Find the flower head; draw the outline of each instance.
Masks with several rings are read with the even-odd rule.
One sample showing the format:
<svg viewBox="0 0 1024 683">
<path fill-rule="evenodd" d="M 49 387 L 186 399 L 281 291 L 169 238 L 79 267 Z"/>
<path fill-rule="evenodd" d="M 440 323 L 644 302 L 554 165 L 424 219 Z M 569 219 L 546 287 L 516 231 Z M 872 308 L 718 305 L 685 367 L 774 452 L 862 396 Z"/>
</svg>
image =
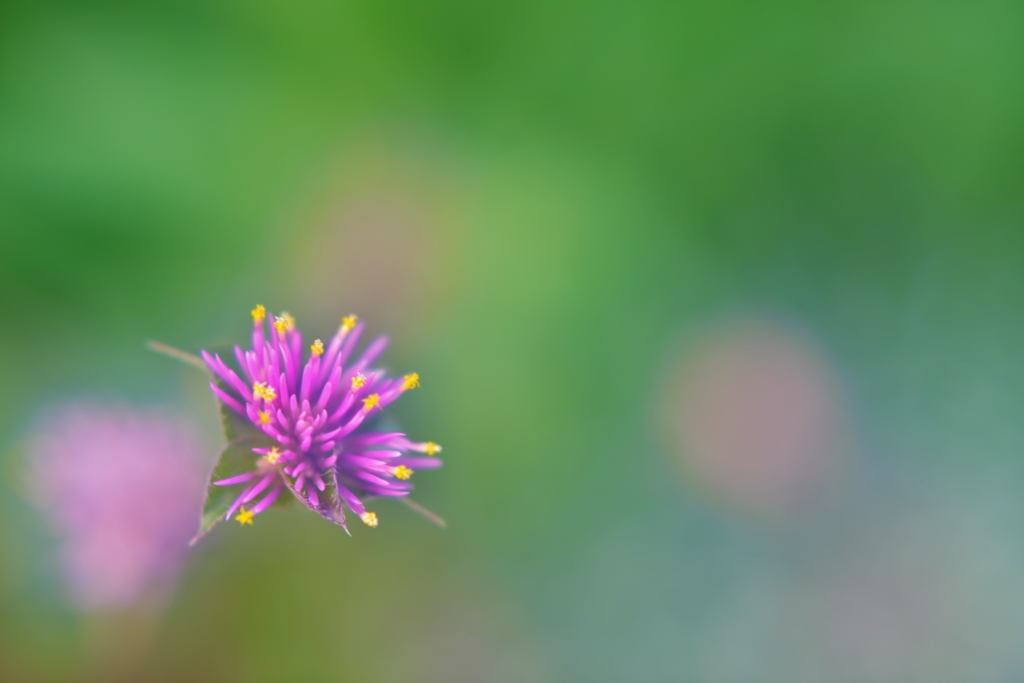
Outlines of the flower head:
<svg viewBox="0 0 1024 683">
<path fill-rule="evenodd" d="M 33 498 L 47 516 L 52 527 L 62 536 L 63 563 L 72 598 L 82 608 L 106 608 L 127 606 L 151 590 L 172 582 L 187 551 L 187 542 L 193 530 L 195 509 L 201 499 L 206 465 L 192 427 L 183 421 L 159 414 L 90 405 L 69 406 L 48 414 L 29 443 L 28 483 Z"/>
<path fill-rule="evenodd" d="M 357 356 L 353 355 L 364 327 L 354 315 L 346 316 L 328 345 L 316 339 L 304 361 L 302 335 L 290 314 L 271 317 L 261 305 L 255 308 L 251 350 L 233 349 L 240 374 L 218 356 L 203 350 L 202 359 L 221 382 L 210 385 L 222 403 L 247 421 L 275 445 L 251 449 L 261 456 L 253 470 L 212 483 L 223 486 L 245 485 L 226 515 L 229 519 L 239 508 L 245 511 L 240 523 L 245 524 L 272 505 L 285 488 L 322 516 L 344 526 L 345 506 L 371 527 L 377 525 L 377 514 L 366 510 L 361 498 L 368 496 L 406 497 L 413 488 L 407 481 L 415 470 L 440 467 L 440 459 L 407 456 L 411 452 L 434 454 L 441 449 L 434 444 L 411 442 L 402 433 L 372 431 L 366 424 L 402 394 L 420 385 L 417 373 L 391 378 L 372 366 L 388 344 L 384 336 L 373 341 Z"/>
</svg>

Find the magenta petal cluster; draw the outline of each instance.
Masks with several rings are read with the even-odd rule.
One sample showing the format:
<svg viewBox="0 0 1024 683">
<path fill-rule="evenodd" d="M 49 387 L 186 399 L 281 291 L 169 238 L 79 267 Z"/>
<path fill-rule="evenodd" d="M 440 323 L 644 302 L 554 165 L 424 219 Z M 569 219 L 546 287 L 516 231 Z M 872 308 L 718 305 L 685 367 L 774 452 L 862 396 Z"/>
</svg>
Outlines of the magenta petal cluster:
<svg viewBox="0 0 1024 683">
<path fill-rule="evenodd" d="M 72 598 L 80 607 L 88 609 L 124 607 L 154 591 L 162 591 L 171 586 L 187 551 L 187 543 L 194 527 L 195 508 L 202 499 L 206 462 L 192 426 L 186 421 L 160 413 L 80 403 L 49 412 L 29 443 L 28 483 L 33 499 L 48 516 L 51 526 L 62 536 L 62 559 Z"/>
<path fill-rule="evenodd" d="M 415 470 L 440 467 L 439 446 L 431 442 L 413 442 L 398 432 L 378 432 L 366 430 L 367 422 L 405 392 L 419 386 L 419 376 L 414 373 L 393 379 L 372 366 L 386 347 L 387 337 L 379 337 L 354 356 L 364 325 L 348 315 L 326 347 L 318 338 L 309 347 L 307 356 L 301 333 L 287 312 L 269 320 L 265 307 L 257 306 L 252 312 L 254 323 L 251 350 L 233 349 L 238 373 L 219 356 L 203 350 L 202 359 L 220 381 L 211 383 L 211 389 L 223 404 L 253 425 L 276 445 L 253 449 L 260 457 L 251 471 L 212 483 L 222 486 L 245 485 L 226 514 L 244 524 L 273 504 L 286 489 L 327 519 L 344 526 L 344 506 L 370 526 L 378 524 L 376 514 L 366 510 L 362 499 L 379 496 L 399 497 L 408 495 L 413 487 L 408 481 Z M 409 452 L 425 453 L 428 457 L 408 457 Z"/>
</svg>

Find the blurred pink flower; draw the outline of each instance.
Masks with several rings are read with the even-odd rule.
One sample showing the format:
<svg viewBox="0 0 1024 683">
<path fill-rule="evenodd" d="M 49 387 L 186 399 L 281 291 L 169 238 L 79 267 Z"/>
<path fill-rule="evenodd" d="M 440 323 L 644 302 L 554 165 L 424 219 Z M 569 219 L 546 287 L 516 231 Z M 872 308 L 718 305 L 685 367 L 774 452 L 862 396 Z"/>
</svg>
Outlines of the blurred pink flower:
<svg viewBox="0 0 1024 683">
<path fill-rule="evenodd" d="M 79 404 L 61 408 L 46 415 L 30 443 L 28 477 L 32 497 L 62 540 L 61 556 L 71 598 L 83 609 L 124 607 L 150 593 L 171 587 L 185 555 L 202 497 L 206 467 L 195 431 L 187 421 L 154 411 L 145 412 L 119 407 Z"/>
</svg>

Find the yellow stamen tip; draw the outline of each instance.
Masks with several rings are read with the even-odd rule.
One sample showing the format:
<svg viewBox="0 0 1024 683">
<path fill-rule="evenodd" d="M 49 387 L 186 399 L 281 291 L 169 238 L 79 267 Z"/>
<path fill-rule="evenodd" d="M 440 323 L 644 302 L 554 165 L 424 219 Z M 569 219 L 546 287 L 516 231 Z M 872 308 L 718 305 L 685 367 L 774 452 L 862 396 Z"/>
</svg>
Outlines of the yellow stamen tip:
<svg viewBox="0 0 1024 683">
<path fill-rule="evenodd" d="M 281 316 L 277 316 L 274 321 L 274 326 L 279 334 L 284 334 L 288 329 L 288 322 Z"/>
<path fill-rule="evenodd" d="M 287 330 L 295 330 L 295 321 L 294 317 L 290 315 L 287 311 L 282 311 L 280 318 L 285 322 Z"/>
<path fill-rule="evenodd" d="M 396 478 L 403 480 L 407 480 L 413 475 L 413 470 L 403 465 L 399 466 L 394 468 L 393 467 L 392 472 Z"/>
<path fill-rule="evenodd" d="M 316 339 L 311 346 L 311 353 L 315 356 L 321 356 L 324 352 L 324 345 L 320 339 Z"/>
<path fill-rule="evenodd" d="M 377 515 L 373 512 L 367 511 L 360 517 L 363 522 L 368 526 L 374 528 L 378 526 L 378 520 Z"/>
<path fill-rule="evenodd" d="M 353 376 L 351 382 L 353 390 L 357 390 L 364 386 L 367 380 L 365 376 L 361 374 L 356 374 L 358 375 Z"/>
<path fill-rule="evenodd" d="M 259 397 L 268 402 L 273 401 L 276 397 L 276 391 L 265 383 L 258 382 L 253 385 L 253 392 Z"/>
<path fill-rule="evenodd" d="M 433 456 L 442 451 L 442 447 L 434 442 L 427 442 L 425 445 L 425 451 L 429 456 Z"/>
<path fill-rule="evenodd" d="M 358 320 L 357 316 L 351 314 L 342 318 L 341 329 L 342 333 L 347 333 L 355 327 Z"/>
<path fill-rule="evenodd" d="M 258 305 L 250 312 L 253 318 L 255 323 L 261 323 L 265 319 L 266 315 L 266 308 L 262 305 Z"/>
<path fill-rule="evenodd" d="M 364 407 L 364 411 L 369 412 L 374 408 L 379 406 L 380 399 L 378 394 L 372 394 L 365 399 L 363 399 Z"/>
<path fill-rule="evenodd" d="M 260 411 L 258 415 L 261 424 L 268 424 L 271 420 L 271 414 L 267 411 Z"/>
<path fill-rule="evenodd" d="M 277 447 L 273 447 L 264 457 L 267 463 L 273 465 L 277 464 L 280 459 L 281 455 L 280 451 Z"/>
<path fill-rule="evenodd" d="M 402 387 L 404 392 L 416 388 L 420 386 L 419 376 L 418 373 L 410 373 L 412 374 L 405 375 Z"/>
<path fill-rule="evenodd" d="M 233 518 L 240 523 L 240 526 L 249 525 L 253 525 L 253 519 L 254 513 L 250 510 L 246 510 L 244 504 L 240 509 L 240 511 L 238 515 Z"/>
</svg>

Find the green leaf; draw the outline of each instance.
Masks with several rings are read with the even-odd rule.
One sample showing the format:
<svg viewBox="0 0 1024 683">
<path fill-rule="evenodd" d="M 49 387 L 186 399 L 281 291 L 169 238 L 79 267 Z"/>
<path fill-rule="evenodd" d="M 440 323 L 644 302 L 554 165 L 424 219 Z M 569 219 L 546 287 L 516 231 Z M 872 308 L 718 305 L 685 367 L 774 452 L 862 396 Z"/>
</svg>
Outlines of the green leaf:
<svg viewBox="0 0 1024 683">
<path fill-rule="evenodd" d="M 190 545 L 195 543 L 210 531 L 217 522 L 223 519 L 231 505 L 245 486 L 245 483 L 232 486 L 217 486 L 212 483 L 256 469 L 256 462 L 261 456 L 253 452 L 252 448 L 273 446 L 273 442 L 261 434 L 259 437 L 243 436 L 229 442 L 219 454 L 215 465 L 209 477 L 198 530 Z"/>
<path fill-rule="evenodd" d="M 273 508 L 288 509 L 295 501 L 294 495 L 289 495 L 283 492 L 270 507 Z"/>
<path fill-rule="evenodd" d="M 246 417 L 238 414 L 214 396 L 218 406 L 221 424 L 227 444 L 220 453 L 208 481 L 198 532 L 190 542 L 190 546 L 207 534 L 224 516 L 245 485 L 244 483 L 233 486 L 216 486 L 212 483 L 255 469 L 259 455 L 252 452 L 252 448 L 269 447 L 277 445 Z M 212 374 L 200 357 L 151 339 L 146 345 L 150 350 L 175 359 L 202 370 L 214 380 L 220 388 L 231 394 L 235 393 Z M 273 507 L 288 508 L 293 501 L 293 496 L 280 495 L 274 503 Z M 221 352 L 221 358 L 232 367 L 234 363 L 230 349 L 215 349 L 214 352 Z"/>
<path fill-rule="evenodd" d="M 219 408 L 222 428 L 226 441 L 230 443 L 240 438 L 267 439 L 269 438 L 260 430 L 246 417 L 241 416 L 215 397 Z M 217 381 L 218 386 L 230 394 L 235 393 L 228 389 L 224 383 Z"/>
<path fill-rule="evenodd" d="M 325 490 L 317 494 L 319 504 L 315 505 L 301 492 L 295 490 L 293 483 L 286 477 L 284 479 L 286 486 L 293 495 L 309 509 L 315 512 L 325 519 L 342 527 L 348 533 L 341 501 L 337 493 L 337 485 L 334 468 L 332 468 L 330 477 L 324 477 Z M 312 481 L 307 485 L 312 486 Z"/>
<path fill-rule="evenodd" d="M 221 426 L 225 436 L 226 442 L 230 443 L 235 440 L 244 437 L 260 438 L 264 439 L 268 438 L 260 429 L 253 425 L 247 416 L 238 414 L 214 396 L 220 412 Z M 244 381 L 244 374 L 238 366 L 235 360 L 233 351 L 231 347 L 222 345 L 214 345 L 205 349 L 210 353 L 217 356 Z M 235 397 L 242 402 L 235 389 L 230 387 L 223 381 L 211 374 L 217 386 L 228 394 Z"/>
</svg>

